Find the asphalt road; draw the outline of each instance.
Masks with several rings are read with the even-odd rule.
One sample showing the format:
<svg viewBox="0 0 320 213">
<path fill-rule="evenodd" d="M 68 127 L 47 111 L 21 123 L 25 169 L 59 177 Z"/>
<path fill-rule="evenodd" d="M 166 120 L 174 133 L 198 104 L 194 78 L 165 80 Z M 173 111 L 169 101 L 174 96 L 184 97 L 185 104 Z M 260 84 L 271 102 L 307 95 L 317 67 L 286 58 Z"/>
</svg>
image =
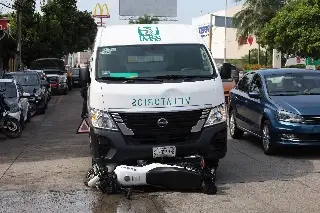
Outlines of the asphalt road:
<svg viewBox="0 0 320 213">
<path fill-rule="evenodd" d="M 28 213 L 64 212 L 91 213 L 115 212 L 119 213 L 174 212 L 190 213 L 195 212 L 217 212 L 221 213 L 228 212 L 280 213 L 293 212 L 320 213 L 320 150 L 307 150 L 295 149 L 276 157 L 265 156 L 262 151 L 256 138 L 247 137 L 243 140 L 229 140 L 229 145 L 227 157 L 221 161 L 218 173 L 218 194 L 211 196 L 199 193 L 155 192 L 134 195 L 132 200 L 127 200 L 119 195 L 107 196 L 97 190 L 88 188 L 83 184 L 84 177 L 90 165 L 88 135 L 75 135 L 76 130 L 81 121 L 80 116 L 82 101 L 78 90 L 74 90 L 66 96 L 53 97 L 46 114 L 33 118 L 32 123 L 28 124 L 21 138 L 10 141 L 0 134 L 0 212 L 17 213 L 21 212 Z"/>
</svg>

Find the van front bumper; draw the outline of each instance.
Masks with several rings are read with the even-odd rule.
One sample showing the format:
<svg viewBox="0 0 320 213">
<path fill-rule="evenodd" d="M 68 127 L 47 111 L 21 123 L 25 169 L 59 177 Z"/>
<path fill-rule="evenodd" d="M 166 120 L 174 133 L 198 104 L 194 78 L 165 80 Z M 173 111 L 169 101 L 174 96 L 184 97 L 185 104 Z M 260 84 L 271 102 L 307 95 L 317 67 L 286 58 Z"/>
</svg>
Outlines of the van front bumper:
<svg viewBox="0 0 320 213">
<path fill-rule="evenodd" d="M 176 157 L 183 157 L 198 154 L 211 159 L 221 159 L 225 157 L 227 150 L 227 122 L 221 123 L 213 126 L 204 128 L 194 139 L 190 138 L 187 143 L 169 144 L 133 144 L 126 140 L 122 133 L 117 131 L 103 130 L 90 127 L 94 134 L 99 137 L 96 144 L 91 144 L 92 151 L 94 154 L 93 158 L 103 159 L 107 163 L 121 163 L 132 160 L 147 160 L 153 158 L 153 147 L 174 146 L 176 147 Z"/>
</svg>

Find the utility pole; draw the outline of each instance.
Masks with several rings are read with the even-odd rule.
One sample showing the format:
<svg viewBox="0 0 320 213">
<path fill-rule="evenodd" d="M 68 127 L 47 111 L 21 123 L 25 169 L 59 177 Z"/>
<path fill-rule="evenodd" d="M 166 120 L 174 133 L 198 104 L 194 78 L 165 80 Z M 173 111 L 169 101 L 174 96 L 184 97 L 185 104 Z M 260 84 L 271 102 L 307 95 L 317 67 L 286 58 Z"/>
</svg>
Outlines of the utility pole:
<svg viewBox="0 0 320 213">
<path fill-rule="evenodd" d="M 16 5 L 17 23 L 17 53 L 18 51 L 16 62 L 15 71 L 20 70 L 18 69 L 22 68 L 22 46 L 21 48 L 22 44 L 21 40 L 22 34 L 22 12 L 23 0 L 16 0 Z"/>
<path fill-rule="evenodd" d="M 211 52 L 212 40 L 212 29 L 213 25 L 212 27 L 213 23 L 213 14 L 210 13 L 210 17 L 209 32 L 209 49 Z"/>
<path fill-rule="evenodd" d="M 224 63 L 226 63 L 226 52 L 227 46 L 226 48 L 227 44 L 227 1 L 229 0 L 225 0 L 225 27 L 224 32 L 225 30 L 224 37 L 225 35 L 224 40 L 225 40 L 224 43 Z"/>
</svg>

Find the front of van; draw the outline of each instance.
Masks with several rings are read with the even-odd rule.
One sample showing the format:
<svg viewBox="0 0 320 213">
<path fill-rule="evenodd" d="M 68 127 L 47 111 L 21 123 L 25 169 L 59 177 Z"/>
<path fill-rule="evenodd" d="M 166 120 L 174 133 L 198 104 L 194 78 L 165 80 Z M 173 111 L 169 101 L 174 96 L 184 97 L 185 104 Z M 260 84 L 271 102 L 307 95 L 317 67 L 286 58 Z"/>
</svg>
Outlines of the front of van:
<svg viewBox="0 0 320 213">
<path fill-rule="evenodd" d="M 218 161 L 226 155 L 227 130 L 223 87 L 221 79 L 214 62 L 204 42 L 190 26 L 184 25 L 130 25 L 128 26 L 111 26 L 106 28 L 98 33 L 92 58 L 90 75 L 91 81 L 88 100 L 90 127 L 90 138 L 93 160 L 102 158 L 107 162 L 120 164 L 132 160 L 141 160 L 167 157 L 172 158 L 199 154 L 205 157 L 206 163 L 216 166 Z"/>
</svg>

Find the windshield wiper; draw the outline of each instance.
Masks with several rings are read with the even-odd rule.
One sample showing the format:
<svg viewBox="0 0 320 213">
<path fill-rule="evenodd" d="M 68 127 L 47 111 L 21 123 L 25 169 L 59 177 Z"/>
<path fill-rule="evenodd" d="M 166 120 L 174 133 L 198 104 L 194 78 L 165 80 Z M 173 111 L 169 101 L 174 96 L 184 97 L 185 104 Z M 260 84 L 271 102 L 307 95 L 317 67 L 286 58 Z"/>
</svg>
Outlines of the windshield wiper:
<svg viewBox="0 0 320 213">
<path fill-rule="evenodd" d="M 158 81 L 162 82 L 162 80 L 151 77 L 152 78 L 142 78 L 136 77 L 132 78 L 120 77 L 99 77 L 101 78 L 97 78 L 97 80 L 102 80 L 119 81 L 124 81 L 124 83 L 131 83 L 137 81 Z"/>
<path fill-rule="evenodd" d="M 211 79 L 214 77 L 211 75 L 165 75 L 163 76 L 156 76 L 153 78 L 160 79 L 186 79 L 201 78 Z"/>
<path fill-rule="evenodd" d="M 303 94 L 299 91 L 283 91 L 279 92 L 271 92 L 270 95 L 275 96 L 292 96 L 299 95 Z"/>
<path fill-rule="evenodd" d="M 306 92 L 302 94 L 305 95 L 320 95 L 319 91 L 318 93 L 312 92 Z"/>
</svg>

